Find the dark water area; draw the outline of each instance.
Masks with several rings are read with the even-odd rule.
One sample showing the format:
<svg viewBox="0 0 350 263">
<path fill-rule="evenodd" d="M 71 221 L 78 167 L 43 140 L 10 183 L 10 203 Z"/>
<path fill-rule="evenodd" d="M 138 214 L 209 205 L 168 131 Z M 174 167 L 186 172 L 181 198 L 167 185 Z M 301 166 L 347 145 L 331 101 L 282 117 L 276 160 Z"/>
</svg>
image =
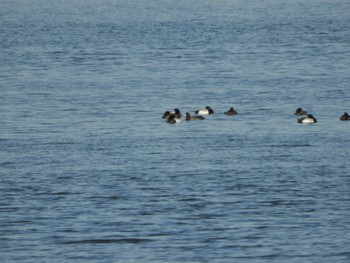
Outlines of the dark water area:
<svg viewBox="0 0 350 263">
<path fill-rule="evenodd" d="M 345 110 L 350 112 L 349 92 L 350 74 L 350 3 L 344 0 L 276 1 L 230 1 L 226 0 L 146 1 L 93 1 L 4 0 L 0 5 L 0 262 L 281 262 L 350 262 L 350 186 L 349 147 L 350 123 L 338 120 Z M 169 124 L 160 119 L 164 111 L 179 108 L 182 113 L 195 111 L 208 105 L 216 112 L 204 120 Z M 301 106 L 317 118 L 317 124 L 298 124 L 294 111 Z M 239 115 L 227 116 L 223 113 L 234 106 Z"/>
</svg>

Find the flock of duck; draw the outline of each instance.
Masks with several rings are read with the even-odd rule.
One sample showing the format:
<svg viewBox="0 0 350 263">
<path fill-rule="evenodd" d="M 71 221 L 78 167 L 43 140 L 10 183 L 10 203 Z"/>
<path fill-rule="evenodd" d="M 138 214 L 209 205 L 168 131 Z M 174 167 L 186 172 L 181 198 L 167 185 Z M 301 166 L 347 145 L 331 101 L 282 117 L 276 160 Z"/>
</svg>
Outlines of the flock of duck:
<svg viewBox="0 0 350 263">
<path fill-rule="evenodd" d="M 188 112 L 185 113 L 185 120 L 188 121 L 199 120 L 203 120 L 206 118 L 202 115 L 207 115 L 214 114 L 214 113 L 213 109 L 209 106 L 208 106 L 203 109 L 202 109 L 195 111 L 196 115 L 192 115 Z M 176 108 L 172 111 L 165 111 L 162 117 L 164 120 L 171 124 L 179 123 L 181 120 L 182 115 L 179 109 L 177 108 Z M 297 108 L 294 114 L 295 115 L 299 116 L 303 116 L 305 117 L 298 118 L 297 121 L 299 123 L 308 124 L 317 123 L 317 119 L 311 114 L 309 114 L 301 108 Z M 226 115 L 235 115 L 239 113 L 232 107 L 227 111 L 223 113 Z M 342 121 L 346 121 L 350 120 L 350 115 L 346 112 L 344 112 L 344 114 L 340 116 L 340 120 Z"/>
</svg>

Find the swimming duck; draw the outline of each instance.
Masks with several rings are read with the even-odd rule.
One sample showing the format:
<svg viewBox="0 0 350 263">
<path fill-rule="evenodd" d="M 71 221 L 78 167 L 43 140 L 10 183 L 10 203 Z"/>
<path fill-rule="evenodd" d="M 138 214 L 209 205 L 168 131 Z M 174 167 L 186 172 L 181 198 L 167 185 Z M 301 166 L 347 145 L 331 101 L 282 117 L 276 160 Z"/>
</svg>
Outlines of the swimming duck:
<svg viewBox="0 0 350 263">
<path fill-rule="evenodd" d="M 207 106 L 203 109 L 195 111 L 195 114 L 203 115 L 207 115 L 215 113 L 214 112 L 211 107 Z"/>
<path fill-rule="evenodd" d="M 177 108 L 175 108 L 173 114 L 174 114 L 176 118 L 181 118 L 182 115 L 181 114 L 180 110 Z"/>
<path fill-rule="evenodd" d="M 303 115 L 307 115 L 307 111 L 302 110 L 302 108 L 298 107 L 300 108 L 297 108 L 294 114 L 295 115 L 299 115 L 299 116 Z"/>
<path fill-rule="evenodd" d="M 190 113 L 186 112 L 185 115 L 186 118 L 185 119 L 186 121 L 195 120 L 203 120 L 206 119 L 202 116 L 197 116 L 199 115 L 193 116 L 191 116 Z"/>
<path fill-rule="evenodd" d="M 223 113 L 226 115 L 235 115 L 239 113 L 232 107 L 227 111 Z"/>
<path fill-rule="evenodd" d="M 302 118 L 298 119 L 298 123 L 309 124 L 313 123 L 317 123 L 317 121 L 315 117 L 313 115 L 309 114 L 307 116 Z"/>
<path fill-rule="evenodd" d="M 170 114 L 169 119 L 168 117 L 167 122 L 173 124 L 178 123 L 182 120 L 180 118 L 176 117 L 176 115 L 174 114 Z"/>
<path fill-rule="evenodd" d="M 180 110 L 177 108 L 175 108 L 172 112 L 169 111 L 165 111 L 162 117 L 164 119 L 168 119 L 171 114 L 173 114 L 177 117 L 175 118 L 181 118 L 182 115 L 181 114 Z"/>
<path fill-rule="evenodd" d="M 168 119 L 171 113 L 170 111 L 165 111 L 163 115 L 162 114 L 162 119 Z"/>
<path fill-rule="evenodd" d="M 345 121 L 350 120 L 350 117 L 348 113 L 346 112 L 344 112 L 344 113 L 340 118 L 341 121 Z"/>
</svg>

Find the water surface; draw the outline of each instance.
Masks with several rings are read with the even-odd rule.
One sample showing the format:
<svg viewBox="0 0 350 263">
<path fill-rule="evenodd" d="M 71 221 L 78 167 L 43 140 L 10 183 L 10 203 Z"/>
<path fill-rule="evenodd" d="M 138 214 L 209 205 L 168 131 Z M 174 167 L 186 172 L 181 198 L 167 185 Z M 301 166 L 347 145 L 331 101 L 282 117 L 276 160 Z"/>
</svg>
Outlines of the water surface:
<svg viewBox="0 0 350 263">
<path fill-rule="evenodd" d="M 80 1 L 15 0 L 0 2 L 0 93 L 1 97 L 0 156 L 0 262 L 308 262 L 350 262 L 350 177 L 348 144 L 350 123 L 338 121 L 343 111 L 349 111 L 350 4 L 346 0 L 274 1 L 138 1 Z M 209 104 L 216 113 L 200 122 L 182 122 L 172 126 L 161 119 L 163 112 L 177 107 L 183 112 L 192 112 Z M 293 113 L 297 107 L 302 107 L 319 119 L 316 125 L 299 125 Z M 239 113 L 235 116 L 226 116 L 222 113 L 234 105 Z"/>
</svg>

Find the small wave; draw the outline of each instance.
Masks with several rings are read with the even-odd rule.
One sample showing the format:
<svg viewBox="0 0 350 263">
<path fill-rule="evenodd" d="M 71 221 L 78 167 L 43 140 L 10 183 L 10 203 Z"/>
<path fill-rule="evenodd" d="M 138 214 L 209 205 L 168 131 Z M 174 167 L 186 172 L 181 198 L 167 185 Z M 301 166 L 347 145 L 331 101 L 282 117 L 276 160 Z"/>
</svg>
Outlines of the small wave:
<svg viewBox="0 0 350 263">
<path fill-rule="evenodd" d="M 269 147 L 275 148 L 273 147 L 280 148 L 285 148 L 283 147 L 290 148 L 306 147 L 309 147 L 313 145 L 306 143 L 304 144 L 278 144 L 270 145 Z"/>
<path fill-rule="evenodd" d="M 94 200 L 103 199 L 117 200 L 121 198 L 122 197 L 115 195 L 111 195 L 113 196 L 93 196 L 87 198 Z"/>
<path fill-rule="evenodd" d="M 84 240 L 66 241 L 61 243 L 66 244 L 102 244 L 119 243 L 125 243 L 136 244 L 147 240 L 143 239 L 135 238 L 121 238 L 119 239 L 88 239 Z"/>
<path fill-rule="evenodd" d="M 305 144 L 297 144 L 291 145 L 288 147 L 309 147 L 313 145 L 307 143 Z"/>
</svg>

